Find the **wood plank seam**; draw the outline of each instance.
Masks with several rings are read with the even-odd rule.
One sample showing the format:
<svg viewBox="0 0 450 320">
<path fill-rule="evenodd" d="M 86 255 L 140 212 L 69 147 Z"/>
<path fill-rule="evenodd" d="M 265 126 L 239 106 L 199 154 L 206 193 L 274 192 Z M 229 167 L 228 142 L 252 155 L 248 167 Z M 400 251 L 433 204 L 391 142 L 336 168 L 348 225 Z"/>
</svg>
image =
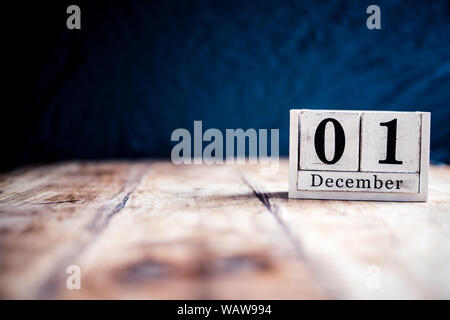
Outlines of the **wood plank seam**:
<svg viewBox="0 0 450 320">
<path fill-rule="evenodd" d="M 305 265 L 316 282 L 322 292 L 324 292 L 327 297 L 336 298 L 341 298 L 346 296 L 344 285 L 339 285 L 339 292 L 333 287 L 326 282 L 327 277 L 322 276 L 325 274 L 329 275 L 333 271 L 326 267 L 324 267 L 322 263 L 318 263 L 307 257 L 303 247 L 302 241 L 295 234 L 285 221 L 282 219 L 280 214 L 281 206 L 271 201 L 271 197 L 272 193 L 262 191 L 262 188 L 258 186 L 255 182 L 249 182 L 249 178 L 242 174 L 241 174 L 243 182 L 251 189 L 256 198 L 260 200 L 265 207 L 274 218 L 283 231 L 288 240 L 294 248 L 294 250 L 297 256 Z"/>
<path fill-rule="evenodd" d="M 139 167 L 131 171 L 123 189 L 117 194 L 107 203 L 101 206 L 96 212 L 94 217 L 87 225 L 85 229 L 89 232 L 88 237 L 82 240 L 74 246 L 67 249 L 67 253 L 55 264 L 55 266 L 45 279 L 37 290 L 35 296 L 40 299 L 50 299 L 56 295 L 61 284 L 64 283 L 63 271 L 68 266 L 74 263 L 78 258 L 102 233 L 107 227 L 114 216 L 121 212 L 127 203 L 131 194 L 140 184 L 144 175 L 144 169 Z"/>
<path fill-rule="evenodd" d="M 300 259 L 305 260 L 305 257 L 300 240 L 296 237 L 292 231 L 281 218 L 279 212 L 280 214 L 280 208 L 277 204 L 273 203 L 270 199 L 270 193 L 265 192 L 263 191 L 255 185 L 250 183 L 247 178 L 243 177 L 243 181 L 252 191 L 255 196 L 264 206 L 268 211 L 274 218 L 280 227 L 281 227 L 292 246 L 293 246 L 296 253 Z"/>
</svg>

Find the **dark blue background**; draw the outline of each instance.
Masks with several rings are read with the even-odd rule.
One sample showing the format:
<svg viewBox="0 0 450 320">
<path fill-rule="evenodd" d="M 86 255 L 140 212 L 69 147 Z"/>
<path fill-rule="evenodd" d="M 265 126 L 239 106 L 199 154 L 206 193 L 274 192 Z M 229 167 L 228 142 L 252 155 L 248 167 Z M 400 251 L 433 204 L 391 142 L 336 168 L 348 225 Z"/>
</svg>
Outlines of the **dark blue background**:
<svg viewBox="0 0 450 320">
<path fill-rule="evenodd" d="M 431 159 L 437 162 L 450 162 L 450 30 L 449 25 L 450 7 L 447 1 L 189 1 L 136 1 L 122 2 L 78 1 L 34 4 L 26 13 L 20 6 L 5 13 L 13 18 L 9 30 L 16 74 L 10 81 L 19 89 L 9 122 L 15 126 L 9 134 L 9 155 L 2 160 L 2 169 L 27 163 L 76 159 L 168 157 L 173 145 L 170 140 L 171 132 L 180 126 L 192 130 L 194 120 L 203 120 L 203 128 L 280 128 L 280 153 L 288 155 L 288 139 L 289 109 L 293 107 L 311 108 L 432 111 Z M 66 6 L 79 3 L 82 13 L 82 31 L 66 29 Z M 366 25 L 366 7 L 374 3 L 381 7 L 382 30 L 367 30 Z"/>
</svg>

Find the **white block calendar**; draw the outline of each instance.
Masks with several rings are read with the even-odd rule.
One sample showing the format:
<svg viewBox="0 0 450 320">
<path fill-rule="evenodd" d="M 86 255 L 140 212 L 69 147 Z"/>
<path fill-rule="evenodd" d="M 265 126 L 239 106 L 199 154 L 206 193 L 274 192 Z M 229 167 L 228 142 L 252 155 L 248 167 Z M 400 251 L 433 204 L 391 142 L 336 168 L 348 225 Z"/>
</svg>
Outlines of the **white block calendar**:
<svg viewBox="0 0 450 320">
<path fill-rule="evenodd" d="M 292 109 L 290 113 L 289 184 L 289 198 L 312 199 L 403 201 L 426 201 L 428 193 L 429 150 L 430 132 L 430 112 L 355 111 L 311 110 L 303 109 Z"/>
</svg>

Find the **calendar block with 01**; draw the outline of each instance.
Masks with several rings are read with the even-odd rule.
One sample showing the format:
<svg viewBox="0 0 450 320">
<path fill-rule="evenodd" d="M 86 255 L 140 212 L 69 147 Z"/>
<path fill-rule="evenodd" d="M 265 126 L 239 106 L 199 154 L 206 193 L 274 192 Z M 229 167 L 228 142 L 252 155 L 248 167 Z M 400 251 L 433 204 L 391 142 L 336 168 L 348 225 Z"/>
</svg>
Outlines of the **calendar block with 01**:
<svg viewBox="0 0 450 320">
<path fill-rule="evenodd" d="M 289 188 L 289 198 L 360 200 L 410 201 L 427 201 L 429 160 L 430 112 L 346 111 L 294 109 L 290 111 Z"/>
</svg>

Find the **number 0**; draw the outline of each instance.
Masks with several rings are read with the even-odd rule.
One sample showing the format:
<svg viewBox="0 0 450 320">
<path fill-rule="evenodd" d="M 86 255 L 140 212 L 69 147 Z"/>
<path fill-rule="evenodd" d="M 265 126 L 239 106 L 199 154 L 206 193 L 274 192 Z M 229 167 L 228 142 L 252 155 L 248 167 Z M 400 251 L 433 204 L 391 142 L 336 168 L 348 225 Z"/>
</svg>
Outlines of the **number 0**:
<svg viewBox="0 0 450 320">
<path fill-rule="evenodd" d="M 327 164 L 334 164 L 339 161 L 342 156 L 344 152 L 345 146 L 345 134 L 343 128 L 339 122 L 335 119 L 331 118 L 327 118 L 320 122 L 316 130 L 315 135 L 314 141 L 315 149 L 317 155 L 321 161 Z M 335 132 L 335 151 L 334 156 L 332 160 L 327 160 L 325 153 L 325 132 L 326 126 L 329 121 L 333 124 Z"/>
</svg>

